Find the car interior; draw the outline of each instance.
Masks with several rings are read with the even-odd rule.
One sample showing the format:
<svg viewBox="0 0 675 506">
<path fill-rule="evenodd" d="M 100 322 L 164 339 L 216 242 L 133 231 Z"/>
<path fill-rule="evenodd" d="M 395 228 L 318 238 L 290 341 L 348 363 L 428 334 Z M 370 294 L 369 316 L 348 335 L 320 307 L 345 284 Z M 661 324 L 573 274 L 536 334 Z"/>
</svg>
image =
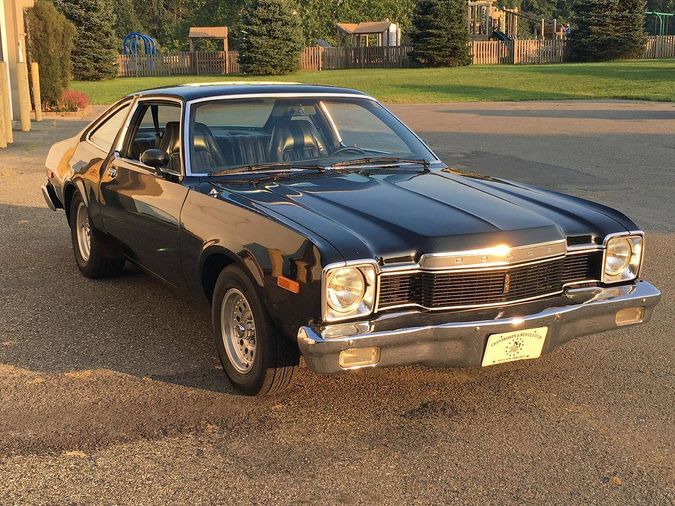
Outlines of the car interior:
<svg viewBox="0 0 675 506">
<path fill-rule="evenodd" d="M 410 146 L 371 110 L 367 111 L 368 106 L 350 104 L 354 109 L 345 108 L 336 112 L 334 100 L 330 105 L 318 99 L 280 99 L 216 101 L 197 104 L 191 108 L 190 155 L 192 173 L 209 173 L 229 168 L 270 163 L 301 162 L 347 155 L 362 155 L 367 152 L 387 155 L 412 153 Z M 181 108 L 175 104 L 150 102 L 139 107 L 131 124 L 126 158 L 139 161 L 143 153 L 150 149 L 161 149 L 169 156 L 169 165 L 165 168 L 178 173 L 181 168 L 181 143 L 180 134 Z M 339 113 L 339 125 L 336 121 L 335 112 Z"/>
</svg>

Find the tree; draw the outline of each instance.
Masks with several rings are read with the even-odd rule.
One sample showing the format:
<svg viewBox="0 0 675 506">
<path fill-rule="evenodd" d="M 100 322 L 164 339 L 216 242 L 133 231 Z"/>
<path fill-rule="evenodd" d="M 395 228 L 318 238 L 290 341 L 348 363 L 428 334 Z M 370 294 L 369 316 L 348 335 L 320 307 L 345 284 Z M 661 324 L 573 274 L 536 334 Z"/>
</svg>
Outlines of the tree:
<svg viewBox="0 0 675 506">
<path fill-rule="evenodd" d="M 417 4 L 412 17 L 412 29 L 410 37 L 413 48 L 413 58 L 421 65 L 430 67 L 467 65 L 471 62 L 470 51 L 468 46 L 469 38 L 466 18 L 467 14 L 466 3 L 462 0 L 420 0 Z"/>
<path fill-rule="evenodd" d="M 75 31 L 75 27 L 66 18 L 63 14 L 59 13 L 49 0 L 38 0 L 33 7 L 28 10 L 26 19 L 29 36 L 29 50 L 31 59 L 39 64 L 40 70 L 40 87 L 42 104 L 46 107 L 54 106 L 59 102 L 64 91 L 68 88 L 71 76 L 71 56 Z"/>
<path fill-rule="evenodd" d="M 576 61 L 602 61 L 639 56 L 644 50 L 646 40 L 644 30 L 644 18 L 645 4 L 644 0 L 577 0 L 574 5 L 574 13 L 571 38 L 571 58 Z"/>
<path fill-rule="evenodd" d="M 604 61 L 614 59 L 619 55 L 616 43 L 617 20 L 618 14 L 618 0 L 576 0 L 574 6 L 574 15 L 572 21 L 572 30 L 570 44 L 571 58 L 575 61 Z"/>
<path fill-rule="evenodd" d="M 470 64 L 472 60 L 470 46 L 469 48 L 470 36 L 467 26 L 467 8 L 465 0 L 449 0 L 447 33 L 449 49 L 449 66 L 465 66 Z"/>
<path fill-rule="evenodd" d="M 77 31 L 72 56 L 73 74 L 76 79 L 85 80 L 97 80 L 115 77 L 116 73 L 116 59 L 118 42 L 115 35 L 114 27 L 116 21 L 112 6 L 112 0 L 55 0 L 55 6 L 60 11 L 75 25 Z"/>
<path fill-rule="evenodd" d="M 627 58 L 636 58 L 644 55 L 647 40 L 647 36 L 645 30 L 645 22 L 646 0 L 619 0 L 618 5 L 618 27 L 619 43 L 621 50 L 620 57 Z"/>
<path fill-rule="evenodd" d="M 145 26 L 141 23 L 134 4 L 132 0 L 116 0 L 113 5 L 116 22 L 115 27 L 115 33 L 119 43 L 127 35 L 132 32 L 136 32 L 145 33 Z"/>
<path fill-rule="evenodd" d="M 289 73 L 299 69 L 299 57 L 304 45 L 299 15 L 293 3 L 289 0 L 251 0 L 244 9 L 239 35 L 239 61 L 242 71 L 246 73 L 261 75 L 275 75 Z"/>
<path fill-rule="evenodd" d="M 413 13 L 412 20 L 412 28 L 410 37 L 413 48 L 412 56 L 421 66 L 435 67 L 448 65 L 450 54 L 447 33 L 448 4 L 446 0 L 419 0 Z"/>
</svg>

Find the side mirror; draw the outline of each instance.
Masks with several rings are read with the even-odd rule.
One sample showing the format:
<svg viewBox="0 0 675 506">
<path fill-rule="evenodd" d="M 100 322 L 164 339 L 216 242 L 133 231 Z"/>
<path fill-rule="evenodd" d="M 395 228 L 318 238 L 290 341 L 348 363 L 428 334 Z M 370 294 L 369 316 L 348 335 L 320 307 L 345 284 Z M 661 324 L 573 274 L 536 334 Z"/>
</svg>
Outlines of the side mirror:
<svg viewBox="0 0 675 506">
<path fill-rule="evenodd" d="M 160 149 L 153 148 L 145 151 L 141 154 L 140 159 L 142 163 L 155 169 L 159 172 L 159 169 L 168 166 L 170 160 L 168 154 L 164 151 Z"/>
</svg>

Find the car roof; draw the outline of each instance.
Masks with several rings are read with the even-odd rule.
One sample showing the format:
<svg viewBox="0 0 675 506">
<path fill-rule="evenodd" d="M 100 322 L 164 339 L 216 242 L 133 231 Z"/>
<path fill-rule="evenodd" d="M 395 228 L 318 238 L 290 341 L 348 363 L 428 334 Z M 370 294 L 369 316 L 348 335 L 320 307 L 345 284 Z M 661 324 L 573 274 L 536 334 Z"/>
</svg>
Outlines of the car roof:
<svg viewBox="0 0 675 506">
<path fill-rule="evenodd" d="M 135 93 L 129 96 L 167 96 L 179 98 L 188 101 L 204 98 L 222 96 L 266 94 L 328 94 L 347 94 L 368 97 L 365 93 L 353 89 L 329 86 L 311 85 L 298 83 L 276 82 L 226 82 L 210 83 L 198 83 L 184 84 L 171 87 L 163 87 L 145 90 Z"/>
</svg>

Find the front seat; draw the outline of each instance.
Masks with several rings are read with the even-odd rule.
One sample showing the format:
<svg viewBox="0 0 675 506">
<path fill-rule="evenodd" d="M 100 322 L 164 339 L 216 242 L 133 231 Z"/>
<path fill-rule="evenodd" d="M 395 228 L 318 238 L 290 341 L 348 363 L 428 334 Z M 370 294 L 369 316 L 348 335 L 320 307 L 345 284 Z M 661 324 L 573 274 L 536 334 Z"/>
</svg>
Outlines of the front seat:
<svg viewBox="0 0 675 506">
<path fill-rule="evenodd" d="M 211 172 L 226 165 L 225 159 L 216 140 L 208 126 L 202 123 L 195 123 L 193 127 L 191 156 L 192 172 Z"/>
<path fill-rule="evenodd" d="M 276 161 L 285 162 L 290 162 L 318 158 L 325 155 L 326 151 L 319 138 L 319 134 L 315 127 L 311 122 L 302 120 L 284 122 L 274 128 L 271 140 L 271 158 Z"/>
<path fill-rule="evenodd" d="M 169 168 L 180 173 L 180 122 L 168 122 L 165 127 L 163 135 L 160 144 L 160 148 L 170 156 Z"/>
</svg>

